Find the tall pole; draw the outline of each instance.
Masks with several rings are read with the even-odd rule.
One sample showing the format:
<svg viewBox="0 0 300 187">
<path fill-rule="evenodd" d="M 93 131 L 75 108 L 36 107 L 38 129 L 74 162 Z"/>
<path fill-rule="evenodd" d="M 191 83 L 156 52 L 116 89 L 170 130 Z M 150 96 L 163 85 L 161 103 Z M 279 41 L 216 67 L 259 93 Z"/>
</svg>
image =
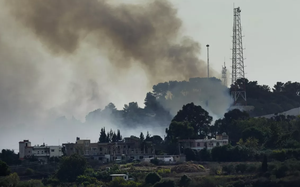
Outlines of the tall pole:
<svg viewBox="0 0 300 187">
<path fill-rule="evenodd" d="M 209 74 L 209 45 L 208 44 L 206 45 L 207 49 L 207 77 L 209 78 L 210 77 Z"/>
<path fill-rule="evenodd" d="M 246 94 L 245 81 L 244 83 L 245 77 L 244 66 L 243 47 L 242 38 L 243 38 L 242 34 L 241 17 L 241 10 L 239 6 L 238 8 L 234 8 L 233 30 L 232 51 L 232 84 L 234 87 L 233 91 L 232 89 L 232 94 L 234 101 L 234 105 L 241 104 L 246 104 Z"/>
</svg>

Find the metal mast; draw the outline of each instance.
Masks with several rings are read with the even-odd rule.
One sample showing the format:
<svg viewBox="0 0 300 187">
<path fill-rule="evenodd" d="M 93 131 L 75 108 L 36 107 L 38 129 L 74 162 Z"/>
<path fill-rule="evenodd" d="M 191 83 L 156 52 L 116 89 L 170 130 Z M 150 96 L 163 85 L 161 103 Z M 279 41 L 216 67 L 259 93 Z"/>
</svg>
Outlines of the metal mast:
<svg viewBox="0 0 300 187">
<path fill-rule="evenodd" d="M 224 61 L 224 66 L 222 66 L 222 79 L 223 85 L 227 87 L 227 69 Z"/>
<path fill-rule="evenodd" d="M 239 6 L 238 8 L 234 8 L 233 30 L 232 51 L 232 93 L 231 93 L 234 99 L 235 105 L 242 102 L 245 103 L 246 101 L 246 95 L 245 82 L 244 61 L 243 52 L 242 35 L 241 18 L 241 14 L 240 16 L 241 10 Z"/>
<path fill-rule="evenodd" d="M 207 76 L 209 79 L 209 45 L 208 44 L 206 45 L 207 49 Z"/>
</svg>

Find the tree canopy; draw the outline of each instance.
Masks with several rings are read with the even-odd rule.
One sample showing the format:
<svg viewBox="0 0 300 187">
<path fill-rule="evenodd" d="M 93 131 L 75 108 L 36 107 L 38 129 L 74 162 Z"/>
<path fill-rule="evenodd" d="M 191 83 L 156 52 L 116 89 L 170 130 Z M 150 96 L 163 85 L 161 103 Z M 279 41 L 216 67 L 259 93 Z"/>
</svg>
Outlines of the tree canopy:
<svg viewBox="0 0 300 187">
<path fill-rule="evenodd" d="M 62 160 L 61 164 L 58 171 L 56 175 L 57 177 L 60 181 L 69 182 L 74 182 L 78 176 L 83 175 L 87 167 L 87 163 L 85 158 L 77 154 L 75 154 L 68 157 L 63 157 Z"/>
</svg>

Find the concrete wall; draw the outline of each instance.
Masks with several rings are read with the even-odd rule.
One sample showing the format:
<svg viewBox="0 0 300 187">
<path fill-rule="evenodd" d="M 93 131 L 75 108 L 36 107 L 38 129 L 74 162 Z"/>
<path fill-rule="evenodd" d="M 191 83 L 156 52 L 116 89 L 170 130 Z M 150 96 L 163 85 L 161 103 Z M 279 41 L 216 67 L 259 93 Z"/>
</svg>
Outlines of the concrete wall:
<svg viewBox="0 0 300 187">
<path fill-rule="evenodd" d="M 27 156 L 28 154 L 28 152 L 26 152 L 26 147 L 31 147 L 31 142 L 27 140 L 23 140 L 25 141 L 19 142 L 19 158 L 23 158 Z"/>
<path fill-rule="evenodd" d="M 60 146 L 49 146 L 50 153 L 50 157 L 59 157 L 63 155 L 62 151 L 62 147 Z"/>
</svg>

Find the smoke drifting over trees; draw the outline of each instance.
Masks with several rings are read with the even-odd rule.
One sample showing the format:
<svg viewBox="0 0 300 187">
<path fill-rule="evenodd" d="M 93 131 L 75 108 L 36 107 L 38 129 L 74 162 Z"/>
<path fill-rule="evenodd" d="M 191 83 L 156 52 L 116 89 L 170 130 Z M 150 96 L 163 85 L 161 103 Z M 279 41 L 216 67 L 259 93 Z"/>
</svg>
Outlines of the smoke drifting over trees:
<svg viewBox="0 0 300 187">
<path fill-rule="evenodd" d="M 201 77 L 206 76 L 206 64 L 199 57 L 201 48 L 199 43 L 182 35 L 182 21 L 177 16 L 176 9 L 167 1 L 163 0 L 149 1 L 138 4 L 122 4 L 116 1 L 94 0 L 42 0 L 8 0 L 0 2 L 0 21 L 1 25 L 0 40 L 0 123 L 2 128 L 0 136 L 4 138 L 4 133 L 8 135 L 13 133 L 18 140 L 29 138 L 21 130 L 26 129 L 30 132 L 37 127 L 50 129 L 49 121 L 56 124 L 55 128 L 60 127 L 62 131 L 67 130 L 67 126 L 52 120 L 60 116 L 74 117 L 83 121 L 88 112 L 105 107 L 109 102 L 113 102 L 118 108 L 129 102 L 136 101 L 141 105 L 147 92 L 151 91 L 151 87 L 156 84 L 172 80 L 182 81 L 194 77 Z M 169 112 L 173 114 L 182 103 L 172 104 L 159 100 L 160 104 Z M 96 128 L 112 124 L 104 122 Z M 216 74 L 212 69 L 212 75 Z M 68 125 L 72 125 L 69 120 Z M 77 134 L 72 136 L 81 136 Z M 15 129 L 19 129 L 18 133 Z"/>
<path fill-rule="evenodd" d="M 75 54 L 82 42 L 88 41 L 93 43 L 93 47 L 97 48 L 105 54 L 114 65 L 120 69 L 127 68 L 134 64 L 139 64 L 144 70 L 147 75 L 149 82 L 152 84 L 168 80 L 178 80 L 186 79 L 197 76 L 205 75 L 205 63 L 198 58 L 200 51 L 200 45 L 195 41 L 188 38 L 180 37 L 182 22 L 177 16 L 176 11 L 169 2 L 162 0 L 148 1 L 148 3 L 135 5 L 125 4 L 113 4 L 112 2 L 104 0 L 90 0 L 86 1 L 78 0 L 48 0 L 44 1 L 34 0 L 26 0 L 22 1 L 10 0 L 8 4 L 16 18 L 27 27 L 56 55 L 66 55 Z M 86 63 L 82 61 L 82 66 Z"/>
</svg>

